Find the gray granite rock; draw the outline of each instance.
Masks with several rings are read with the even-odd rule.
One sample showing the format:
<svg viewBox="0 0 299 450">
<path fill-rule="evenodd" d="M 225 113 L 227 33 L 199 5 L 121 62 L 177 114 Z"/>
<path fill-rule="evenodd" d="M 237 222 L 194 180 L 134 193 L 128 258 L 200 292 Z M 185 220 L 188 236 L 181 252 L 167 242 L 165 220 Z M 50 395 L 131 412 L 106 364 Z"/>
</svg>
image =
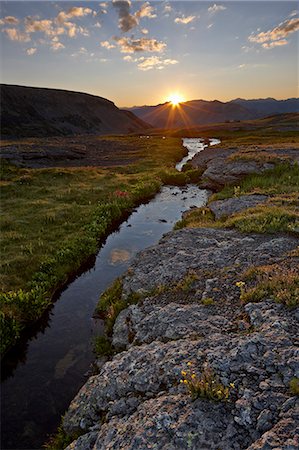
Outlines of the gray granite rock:
<svg viewBox="0 0 299 450">
<path fill-rule="evenodd" d="M 297 246 L 297 239 L 285 236 L 245 235 L 229 230 L 196 229 L 168 233 L 159 244 L 139 254 L 124 279 L 124 296 L 133 291 L 145 292 L 145 285 L 149 291 L 160 285 L 169 286 L 169 291 L 154 296 L 149 294 L 136 305 L 130 306 L 119 315 L 114 326 L 113 343 L 121 351 L 102 366 L 99 373 L 89 379 L 72 402 L 63 420 L 63 428 L 68 433 L 82 432 L 84 434 L 67 449 L 83 450 L 84 446 L 93 450 L 126 449 L 146 449 L 150 448 L 175 450 L 190 449 L 264 450 L 281 448 L 287 450 L 296 448 L 296 400 L 289 391 L 290 380 L 299 374 L 299 353 L 295 343 L 298 326 L 295 312 L 266 298 L 259 303 L 241 304 L 239 298 L 240 292 L 230 279 L 252 264 L 266 264 L 280 261 L 280 257 Z M 223 384 L 231 389 L 230 401 L 217 403 L 207 399 L 192 400 L 184 383 L 180 383 L 182 369 L 187 371 L 191 360 L 194 373 L 199 377 L 205 367 L 209 367 Z M 172 289 L 173 283 L 182 280 L 191 267 L 199 275 L 189 293 L 180 296 L 177 289 Z M 204 292 L 218 296 L 218 302 L 208 307 L 200 303 Z M 244 327 L 238 327 L 239 322 L 246 323 Z"/>
<path fill-rule="evenodd" d="M 241 195 L 243 196 L 216 201 L 211 202 L 208 206 L 215 216 L 217 220 L 247 209 L 256 206 L 265 202 L 269 197 L 265 195 Z"/>
</svg>

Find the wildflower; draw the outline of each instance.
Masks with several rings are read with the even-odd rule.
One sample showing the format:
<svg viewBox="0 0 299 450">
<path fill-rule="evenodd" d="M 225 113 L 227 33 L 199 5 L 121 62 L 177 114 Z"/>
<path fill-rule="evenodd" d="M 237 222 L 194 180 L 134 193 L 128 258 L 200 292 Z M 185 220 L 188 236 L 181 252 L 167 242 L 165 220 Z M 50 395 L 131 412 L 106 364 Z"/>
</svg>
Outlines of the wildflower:
<svg viewBox="0 0 299 450">
<path fill-rule="evenodd" d="M 236 286 L 240 288 L 244 287 L 245 286 L 245 282 L 241 281 L 237 282 L 236 281 Z"/>
<path fill-rule="evenodd" d="M 181 373 L 184 377 L 185 376 L 187 375 L 186 371 L 181 371 Z"/>
<path fill-rule="evenodd" d="M 185 381 L 182 379 L 180 379 L 180 383 L 183 383 Z"/>
<path fill-rule="evenodd" d="M 194 375 L 193 373 L 191 376 L 192 379 L 195 379 L 196 377 L 195 373 Z"/>
<path fill-rule="evenodd" d="M 187 379 L 183 380 L 184 384 L 187 384 L 189 382 L 186 380 Z"/>
<path fill-rule="evenodd" d="M 235 388 L 235 384 L 234 383 L 230 383 L 230 387 Z"/>
<path fill-rule="evenodd" d="M 187 366 L 191 366 L 192 364 L 193 363 L 189 361 L 188 363 L 187 361 Z"/>
</svg>

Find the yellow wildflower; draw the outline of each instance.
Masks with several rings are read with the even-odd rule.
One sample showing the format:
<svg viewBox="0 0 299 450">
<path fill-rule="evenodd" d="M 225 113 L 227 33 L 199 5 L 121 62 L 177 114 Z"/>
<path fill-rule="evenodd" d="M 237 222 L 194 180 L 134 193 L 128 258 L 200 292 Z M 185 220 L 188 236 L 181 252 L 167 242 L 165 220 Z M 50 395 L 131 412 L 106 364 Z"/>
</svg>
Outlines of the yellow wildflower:
<svg viewBox="0 0 299 450">
<path fill-rule="evenodd" d="M 245 282 L 241 281 L 237 282 L 236 281 L 236 286 L 240 288 L 243 288 L 241 287 L 245 286 Z"/>
<path fill-rule="evenodd" d="M 230 387 L 235 388 L 235 384 L 234 383 L 230 383 Z"/>
<path fill-rule="evenodd" d="M 195 379 L 196 377 L 195 373 L 194 375 L 193 373 L 191 376 L 192 379 Z"/>
<path fill-rule="evenodd" d="M 189 361 L 188 363 L 187 361 L 187 366 L 191 366 L 192 364 L 193 363 Z"/>
<path fill-rule="evenodd" d="M 185 385 L 186 384 L 189 382 L 186 380 L 183 381 Z"/>
<path fill-rule="evenodd" d="M 187 375 L 186 371 L 183 371 L 182 369 L 181 373 L 184 377 L 185 376 Z"/>
</svg>

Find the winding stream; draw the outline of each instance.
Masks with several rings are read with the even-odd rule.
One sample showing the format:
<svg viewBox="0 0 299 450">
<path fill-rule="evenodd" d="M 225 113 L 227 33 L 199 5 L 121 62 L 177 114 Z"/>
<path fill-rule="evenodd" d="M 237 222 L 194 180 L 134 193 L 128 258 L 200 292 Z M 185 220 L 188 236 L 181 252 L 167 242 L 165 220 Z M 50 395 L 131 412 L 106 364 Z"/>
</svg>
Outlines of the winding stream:
<svg viewBox="0 0 299 450">
<path fill-rule="evenodd" d="M 93 267 L 81 274 L 65 288 L 51 309 L 27 339 L 7 355 L 2 365 L 2 449 L 41 449 L 48 435 L 54 432 L 70 402 L 86 380 L 93 358 L 91 341 L 93 336 L 102 332 L 101 327 L 91 319 L 100 295 L 114 279 L 126 271 L 137 252 L 158 242 L 164 233 L 168 232 L 181 217 L 182 212 L 193 206 L 202 206 L 207 201 L 207 193 L 193 184 L 182 188 L 166 186 L 149 203 L 140 205 L 119 228 L 109 236 L 99 251 Z M 182 170 L 183 165 L 205 147 L 202 139 L 186 139 L 182 141 L 189 154 L 176 166 L 177 170 Z M 220 142 L 216 139 L 210 142 L 211 146 Z"/>
</svg>

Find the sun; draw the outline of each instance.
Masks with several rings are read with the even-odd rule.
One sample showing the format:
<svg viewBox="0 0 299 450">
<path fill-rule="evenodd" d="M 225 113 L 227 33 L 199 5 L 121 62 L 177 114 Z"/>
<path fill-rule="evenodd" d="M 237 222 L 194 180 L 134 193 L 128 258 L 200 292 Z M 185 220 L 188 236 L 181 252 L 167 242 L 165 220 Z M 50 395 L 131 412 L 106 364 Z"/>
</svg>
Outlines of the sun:
<svg viewBox="0 0 299 450">
<path fill-rule="evenodd" d="M 168 103 L 169 101 L 172 105 L 173 106 L 178 106 L 181 102 L 185 101 L 184 97 L 179 93 L 171 93 L 168 97 Z"/>
</svg>

